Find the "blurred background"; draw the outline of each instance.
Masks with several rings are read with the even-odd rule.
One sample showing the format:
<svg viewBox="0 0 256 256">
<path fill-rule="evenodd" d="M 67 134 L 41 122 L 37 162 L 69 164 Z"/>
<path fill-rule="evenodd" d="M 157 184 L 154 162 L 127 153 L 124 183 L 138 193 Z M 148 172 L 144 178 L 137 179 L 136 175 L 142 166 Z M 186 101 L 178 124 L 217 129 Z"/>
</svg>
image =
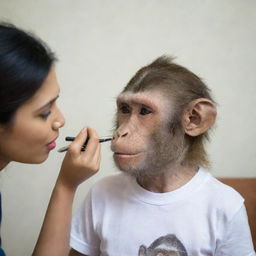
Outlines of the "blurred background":
<svg viewBox="0 0 256 256">
<path fill-rule="evenodd" d="M 219 177 L 256 177 L 256 167 L 255 131 L 256 123 L 256 50 L 256 2 L 252 0 L 182 0 L 107 0 L 0 0 L 0 20 L 10 22 L 28 31 L 33 32 L 45 41 L 57 53 L 58 61 L 56 68 L 61 89 L 61 94 L 58 103 L 66 119 L 66 126 L 62 128 L 57 147 L 65 146 L 64 136 L 74 136 L 86 125 L 94 127 L 101 136 L 112 135 L 113 117 L 115 110 L 115 98 L 136 71 L 156 58 L 164 54 L 175 56 L 176 62 L 190 69 L 202 78 L 210 88 L 218 105 L 218 119 L 208 147 L 212 168 L 208 171 Z M 26 256 L 31 254 L 38 236 L 50 195 L 64 155 L 54 150 L 45 163 L 38 165 L 31 165 L 11 163 L 1 175 L 1 188 L 3 200 L 3 221 L 1 229 L 3 245 L 8 255 Z M 117 171 L 113 163 L 109 143 L 103 143 L 102 148 L 102 162 L 100 172 L 80 186 L 75 199 L 74 210 L 78 207 L 91 185 L 102 177 Z"/>
</svg>

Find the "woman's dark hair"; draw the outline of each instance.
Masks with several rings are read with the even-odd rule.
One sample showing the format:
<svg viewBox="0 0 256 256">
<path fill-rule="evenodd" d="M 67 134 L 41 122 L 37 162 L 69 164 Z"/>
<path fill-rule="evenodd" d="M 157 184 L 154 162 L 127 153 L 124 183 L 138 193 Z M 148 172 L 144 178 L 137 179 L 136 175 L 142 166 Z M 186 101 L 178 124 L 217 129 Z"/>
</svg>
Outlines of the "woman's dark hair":
<svg viewBox="0 0 256 256">
<path fill-rule="evenodd" d="M 11 24 L 4 23 L 0 23 L 0 124 L 7 124 L 11 122 L 17 109 L 34 95 L 36 92 L 42 85 L 56 59 L 53 52 L 49 49 L 45 43 L 35 36 L 20 29 Z"/>
</svg>

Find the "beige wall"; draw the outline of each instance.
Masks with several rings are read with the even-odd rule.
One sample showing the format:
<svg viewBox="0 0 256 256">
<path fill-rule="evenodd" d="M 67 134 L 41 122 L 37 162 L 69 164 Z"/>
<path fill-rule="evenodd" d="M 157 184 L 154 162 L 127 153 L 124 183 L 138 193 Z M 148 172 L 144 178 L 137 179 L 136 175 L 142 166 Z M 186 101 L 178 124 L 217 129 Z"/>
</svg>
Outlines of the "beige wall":
<svg viewBox="0 0 256 256">
<path fill-rule="evenodd" d="M 65 135 L 75 135 L 85 124 L 95 127 L 101 136 L 111 134 L 113 112 L 115 108 L 115 97 L 138 68 L 163 54 L 171 54 L 177 57 L 177 62 L 189 68 L 203 78 L 212 90 L 215 98 L 219 104 L 217 125 L 212 135 L 212 141 L 209 147 L 213 174 L 220 176 L 256 176 L 255 128 L 256 124 L 256 78 L 255 74 L 256 60 L 256 17 L 255 12 L 256 4 L 255 0 L 196 0 L 192 1 L 166 0 L 131 0 L 127 1 L 115 0 L 104 1 L 96 0 L 0 0 L 0 18 L 10 21 L 26 29 L 31 30 L 44 39 L 56 52 L 59 58 L 57 70 L 61 88 L 61 96 L 59 104 L 66 118 L 66 126 L 62 130 L 58 143 L 59 147 L 65 145 L 64 139 Z M 54 151 L 45 163 L 37 165 L 10 164 L 1 179 L 3 198 L 4 215 L 2 229 L 3 243 L 8 255 L 26 256 L 30 254 L 35 243 L 47 204 L 63 155 Z M 79 190 L 74 208 L 76 208 L 93 182 L 114 171 L 109 144 L 102 145 L 103 152 L 101 172 L 82 185 Z"/>
</svg>

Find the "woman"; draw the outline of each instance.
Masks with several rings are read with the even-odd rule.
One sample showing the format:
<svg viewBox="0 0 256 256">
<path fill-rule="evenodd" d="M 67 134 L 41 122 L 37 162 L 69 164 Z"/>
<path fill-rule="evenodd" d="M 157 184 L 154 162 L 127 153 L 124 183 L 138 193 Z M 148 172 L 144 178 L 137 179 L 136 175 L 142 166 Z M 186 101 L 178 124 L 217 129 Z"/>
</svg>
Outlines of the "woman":
<svg viewBox="0 0 256 256">
<path fill-rule="evenodd" d="M 57 99 L 59 95 L 59 88 L 54 68 L 55 56 L 45 44 L 39 39 L 9 24 L 0 23 L 0 28 L 0 169 L 2 170 L 9 162 L 14 161 L 25 163 L 40 163 L 46 160 L 50 151 L 55 148 L 60 128 L 64 125 L 65 121 L 61 113 L 56 104 Z M 84 128 L 78 135 L 75 140 L 70 146 L 68 151 L 63 161 L 60 172 L 53 190 L 42 228 L 32 256 L 37 256 L 48 255 L 46 256 L 68 255 L 69 247 L 69 237 L 72 207 L 73 200 L 75 192 L 79 184 L 98 171 L 100 160 L 100 147 L 97 134 L 92 128 Z M 90 138 L 85 152 L 81 152 L 81 147 L 88 136 Z M 0 255 L 5 255 L 2 249 Z"/>
</svg>

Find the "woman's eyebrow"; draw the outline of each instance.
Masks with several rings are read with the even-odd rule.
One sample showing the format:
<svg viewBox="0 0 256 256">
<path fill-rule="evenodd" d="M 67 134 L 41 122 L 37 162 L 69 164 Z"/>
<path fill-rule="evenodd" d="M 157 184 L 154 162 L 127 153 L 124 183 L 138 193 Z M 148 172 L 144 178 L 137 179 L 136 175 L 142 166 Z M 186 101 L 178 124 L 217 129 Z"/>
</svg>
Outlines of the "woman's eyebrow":
<svg viewBox="0 0 256 256">
<path fill-rule="evenodd" d="M 58 96 L 48 102 L 42 106 L 38 109 L 35 111 L 38 112 L 44 109 L 45 108 L 50 106 L 58 99 L 59 95 Z"/>
</svg>

